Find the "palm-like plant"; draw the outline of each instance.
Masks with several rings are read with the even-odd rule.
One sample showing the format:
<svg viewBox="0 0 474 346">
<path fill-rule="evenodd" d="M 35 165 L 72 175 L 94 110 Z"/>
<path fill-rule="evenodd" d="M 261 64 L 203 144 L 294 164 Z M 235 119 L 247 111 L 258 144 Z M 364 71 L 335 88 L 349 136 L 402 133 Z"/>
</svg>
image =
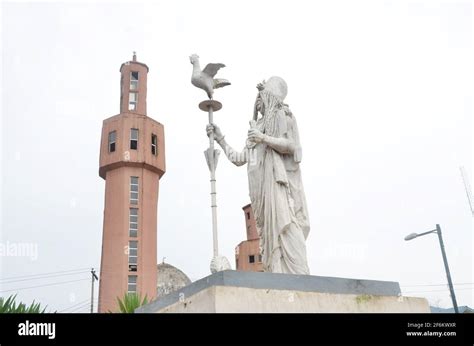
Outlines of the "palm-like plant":
<svg viewBox="0 0 474 346">
<path fill-rule="evenodd" d="M 139 307 L 148 303 L 148 299 L 146 295 L 142 300 L 140 295 L 136 293 L 126 293 L 122 299 L 118 298 L 117 299 L 119 306 L 120 312 L 123 313 L 134 313 L 135 309 Z"/>
<path fill-rule="evenodd" d="M 39 303 L 32 302 L 31 305 L 27 306 L 23 303 L 18 303 L 14 300 L 16 300 L 16 294 L 10 296 L 6 299 L 0 296 L 0 313 L 44 313 L 47 307 L 41 308 L 41 304 Z"/>
</svg>

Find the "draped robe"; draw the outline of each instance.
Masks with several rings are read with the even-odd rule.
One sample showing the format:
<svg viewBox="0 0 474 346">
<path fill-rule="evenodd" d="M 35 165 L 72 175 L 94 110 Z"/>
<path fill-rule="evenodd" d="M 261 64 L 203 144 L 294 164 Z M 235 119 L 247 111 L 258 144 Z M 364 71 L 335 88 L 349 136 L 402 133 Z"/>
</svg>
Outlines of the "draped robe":
<svg viewBox="0 0 474 346">
<path fill-rule="evenodd" d="M 256 127 L 263 133 L 276 138 L 284 138 L 292 142 L 294 150 L 292 153 L 281 153 L 264 143 L 252 143 L 248 141 L 244 150 L 246 154 L 232 153 L 232 149 L 225 150 L 227 155 L 236 165 L 247 163 L 249 192 L 252 208 L 255 216 L 257 228 L 260 238 L 260 247 L 264 271 L 278 273 L 309 274 L 309 269 L 307 263 L 305 241 L 308 235 L 310 228 L 306 203 L 299 164 L 301 160 L 301 150 L 298 130 L 295 118 L 288 108 L 277 108 L 270 114 L 265 115 L 256 121 Z"/>
</svg>

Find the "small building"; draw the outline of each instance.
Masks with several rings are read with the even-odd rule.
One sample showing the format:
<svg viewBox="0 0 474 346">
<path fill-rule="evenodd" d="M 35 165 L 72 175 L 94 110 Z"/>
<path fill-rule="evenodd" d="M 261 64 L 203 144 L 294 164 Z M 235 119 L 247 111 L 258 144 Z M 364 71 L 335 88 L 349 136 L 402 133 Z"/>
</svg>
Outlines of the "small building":
<svg viewBox="0 0 474 346">
<path fill-rule="evenodd" d="M 442 308 L 438 307 L 430 306 L 431 313 L 455 313 L 454 310 L 454 308 Z M 458 309 L 459 313 L 474 313 L 474 309 L 473 309 L 468 306 L 459 306 Z"/>
<path fill-rule="evenodd" d="M 262 257 L 260 251 L 260 237 L 259 237 L 251 204 L 248 204 L 242 208 L 244 212 L 246 229 L 247 240 L 243 241 L 235 248 L 236 270 L 247 271 L 257 271 L 262 272 L 263 270 Z"/>
</svg>

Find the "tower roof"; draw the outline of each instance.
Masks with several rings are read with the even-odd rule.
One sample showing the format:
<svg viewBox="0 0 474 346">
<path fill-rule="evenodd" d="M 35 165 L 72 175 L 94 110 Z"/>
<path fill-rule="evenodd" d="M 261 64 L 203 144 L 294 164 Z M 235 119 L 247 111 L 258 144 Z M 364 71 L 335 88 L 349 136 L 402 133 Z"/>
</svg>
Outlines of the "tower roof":
<svg viewBox="0 0 474 346">
<path fill-rule="evenodd" d="M 149 71 L 149 67 L 145 64 L 137 61 L 136 52 L 133 52 L 133 56 L 131 61 L 124 62 L 121 66 L 119 71 L 121 72 L 124 65 L 138 64 L 139 65 L 144 66 L 147 70 L 148 73 Z"/>
<path fill-rule="evenodd" d="M 251 203 L 248 204 L 242 207 L 243 210 L 245 210 L 249 208 L 250 206 L 251 208 Z"/>
</svg>

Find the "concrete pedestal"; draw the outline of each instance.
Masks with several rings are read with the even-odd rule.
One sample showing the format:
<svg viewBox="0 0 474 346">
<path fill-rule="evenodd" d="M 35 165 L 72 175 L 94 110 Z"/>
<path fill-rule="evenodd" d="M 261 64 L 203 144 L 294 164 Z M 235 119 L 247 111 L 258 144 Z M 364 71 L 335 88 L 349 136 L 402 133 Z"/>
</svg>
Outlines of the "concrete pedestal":
<svg viewBox="0 0 474 346">
<path fill-rule="evenodd" d="M 315 313 L 319 312 L 324 313 L 426 313 L 430 312 L 429 305 L 425 298 L 401 297 L 399 284 L 395 282 L 338 278 L 303 275 L 298 275 L 235 271 L 229 270 L 216 273 L 195 282 L 181 289 L 137 309 L 135 313 L 149 313 L 180 312 L 198 313 L 202 312 L 215 313 L 232 313 L 236 312 L 249 313 Z"/>
</svg>

